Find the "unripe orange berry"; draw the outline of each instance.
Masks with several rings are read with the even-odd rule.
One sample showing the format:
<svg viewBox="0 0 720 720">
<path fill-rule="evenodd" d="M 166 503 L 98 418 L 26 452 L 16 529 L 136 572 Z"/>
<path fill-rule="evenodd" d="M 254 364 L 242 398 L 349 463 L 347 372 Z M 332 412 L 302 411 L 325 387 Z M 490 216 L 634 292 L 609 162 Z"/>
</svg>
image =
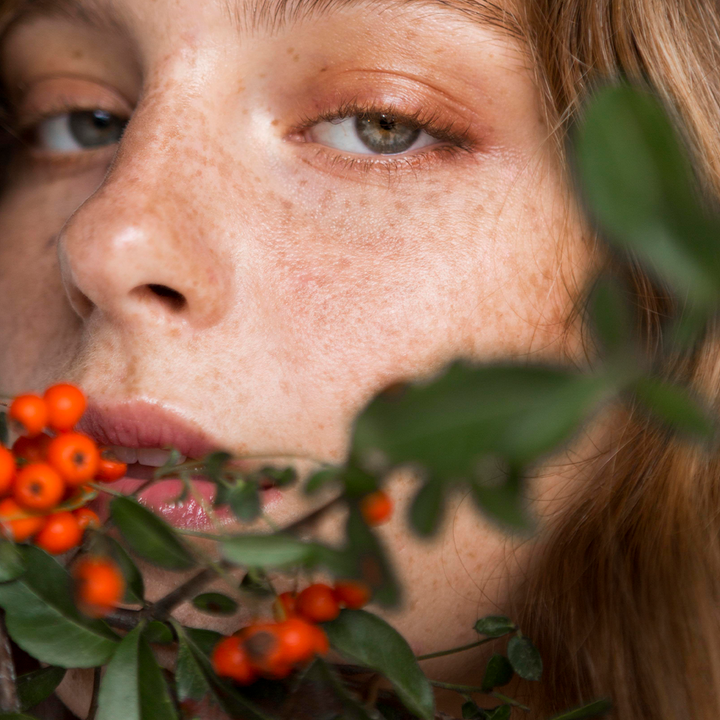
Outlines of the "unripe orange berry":
<svg viewBox="0 0 720 720">
<path fill-rule="evenodd" d="M 16 473 L 16 463 L 15 458 L 11 452 L 5 447 L 0 445 L 0 496 L 7 495 L 11 490 Z"/>
<path fill-rule="evenodd" d="M 30 511 L 41 512 L 51 510 L 59 503 L 65 493 L 65 483 L 57 472 L 49 465 L 45 463 L 31 463 L 20 470 L 15 481 L 13 492 L 14 499 L 23 508 Z"/>
<path fill-rule="evenodd" d="M 285 663 L 292 665 L 304 662 L 312 658 L 316 651 L 316 626 L 300 618 L 292 617 L 277 624 L 282 650 L 282 656 Z"/>
<path fill-rule="evenodd" d="M 64 553 L 75 547 L 81 542 L 82 534 L 78 521 L 71 512 L 60 512 L 49 516 L 44 526 L 35 538 L 35 544 L 51 554 L 55 555 Z"/>
<path fill-rule="evenodd" d="M 257 673 L 251 664 L 247 653 L 243 647 L 241 638 L 237 636 L 231 636 L 223 639 L 214 648 L 211 659 L 213 669 L 218 676 L 230 678 L 241 685 L 249 685 L 257 679 Z"/>
<path fill-rule="evenodd" d="M 80 559 L 73 569 L 72 574 L 75 581 L 75 593 L 76 603 L 83 613 L 89 616 L 98 618 L 108 615 L 122 600 L 125 590 L 125 579 L 115 562 L 106 557 L 93 557 L 87 556 Z"/>
<path fill-rule="evenodd" d="M 277 621 L 282 621 L 288 618 L 295 616 L 296 612 L 296 593 L 292 592 L 284 592 L 277 596 L 273 604 L 273 612 L 274 616 Z"/>
<path fill-rule="evenodd" d="M 338 615 L 340 611 L 339 605 L 332 588 L 325 584 L 320 583 L 316 583 L 303 590 L 298 596 L 296 602 L 296 611 L 298 615 L 311 622 L 326 622 L 335 619 Z"/>
<path fill-rule="evenodd" d="M 284 654 L 284 650 L 281 640 L 278 624 L 267 622 L 255 623 L 243 629 L 240 634 L 243 646 L 251 664 L 260 674 L 266 677 L 278 679 L 287 676 L 291 670 L 291 666 Z"/>
<path fill-rule="evenodd" d="M 46 404 L 42 397 L 32 394 L 24 394 L 16 397 L 12 402 L 8 413 L 9 417 L 22 425 L 24 429 L 24 434 L 29 437 L 33 437 L 40 434 L 47 424 L 48 413 Z"/>
<path fill-rule="evenodd" d="M 93 479 L 97 471 L 99 460 L 99 451 L 94 441 L 87 436 L 80 433 L 73 432 L 60 435 L 52 440 L 48 449 L 48 461 L 60 474 L 69 486 L 76 487 Z"/>
<path fill-rule="evenodd" d="M 110 457 L 108 451 L 101 451 L 95 476 L 96 479 L 108 482 L 115 481 L 125 476 L 127 472 L 127 464 L 112 457 Z"/>
<path fill-rule="evenodd" d="M 336 581 L 334 588 L 335 596 L 339 603 L 349 609 L 358 609 L 364 607 L 369 601 L 371 596 L 371 592 L 368 586 L 364 583 L 357 581 L 348 580 L 344 581 Z"/>
<path fill-rule="evenodd" d="M 99 516 L 92 510 L 86 507 L 82 507 L 77 509 L 73 512 L 78 522 L 80 529 L 84 531 L 89 528 L 92 529 L 98 529 L 101 524 Z"/>
<path fill-rule="evenodd" d="M 371 526 L 375 526 L 385 522 L 392 516 L 393 505 L 392 501 L 386 493 L 382 490 L 378 490 L 363 497 L 360 503 L 360 509 L 366 523 Z"/>
<path fill-rule="evenodd" d="M 22 542 L 37 534 L 43 527 L 46 521 L 45 517 L 37 516 L 31 516 L 23 518 L 17 517 L 26 513 L 17 503 L 14 499 L 9 497 L 0 501 L 0 524 L 4 534 L 10 539 L 16 542 Z"/>
<path fill-rule="evenodd" d="M 87 403 L 84 395 L 80 389 L 71 384 L 61 383 L 47 389 L 44 395 L 48 413 L 47 425 L 57 432 L 66 432 L 72 430 L 84 413 Z"/>
<path fill-rule="evenodd" d="M 47 458 L 47 450 L 52 439 L 52 437 L 46 433 L 42 433 L 32 438 L 23 436 L 19 437 L 12 446 L 12 451 L 16 458 L 21 458 L 29 463 L 36 462 L 45 462 Z"/>
</svg>

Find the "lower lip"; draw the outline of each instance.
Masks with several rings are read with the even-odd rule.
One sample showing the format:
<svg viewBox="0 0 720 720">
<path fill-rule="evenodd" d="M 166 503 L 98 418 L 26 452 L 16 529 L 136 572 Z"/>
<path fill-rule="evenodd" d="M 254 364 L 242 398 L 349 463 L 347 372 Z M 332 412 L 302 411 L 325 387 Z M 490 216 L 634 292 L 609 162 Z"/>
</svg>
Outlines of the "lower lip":
<svg viewBox="0 0 720 720">
<path fill-rule="evenodd" d="M 208 480 L 192 479 L 193 491 L 180 501 L 185 485 L 180 479 L 165 479 L 154 483 L 137 495 L 139 502 L 153 511 L 175 527 L 183 529 L 206 530 L 214 528 L 218 522 L 222 525 L 230 524 L 236 520 L 227 506 L 216 508 L 209 514 L 205 508 L 212 508 L 216 492 L 216 485 Z M 108 488 L 125 495 L 131 495 L 148 481 L 142 479 L 126 477 L 109 484 Z M 282 495 L 280 490 L 273 487 L 259 491 L 263 509 L 277 502 Z M 104 521 L 109 515 L 109 504 L 112 497 L 108 494 L 101 493 L 94 502 L 95 509 Z"/>
</svg>

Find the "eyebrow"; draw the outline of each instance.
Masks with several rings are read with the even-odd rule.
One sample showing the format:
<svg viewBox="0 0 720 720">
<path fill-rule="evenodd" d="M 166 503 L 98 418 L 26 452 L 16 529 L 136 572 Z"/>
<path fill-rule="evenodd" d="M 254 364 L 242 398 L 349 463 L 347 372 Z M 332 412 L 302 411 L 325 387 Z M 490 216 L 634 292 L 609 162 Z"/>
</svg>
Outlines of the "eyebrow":
<svg viewBox="0 0 720 720">
<path fill-rule="evenodd" d="M 299 23 L 304 20 L 322 17 L 345 7 L 363 5 L 369 8 L 385 9 L 392 6 L 407 8 L 414 5 L 419 9 L 436 9 L 462 17 L 472 22 L 495 28 L 518 40 L 524 37 L 521 24 L 511 9 L 492 0 L 247 0 L 222 0 L 230 20 L 241 32 L 253 35 L 263 31 L 274 34 L 287 25 Z M 17 21 L 38 15 L 64 17 L 98 29 L 124 30 L 124 24 L 113 3 L 101 3 L 93 0 L 5 0 L 10 7 L 3 14 L 1 31 Z"/>
</svg>

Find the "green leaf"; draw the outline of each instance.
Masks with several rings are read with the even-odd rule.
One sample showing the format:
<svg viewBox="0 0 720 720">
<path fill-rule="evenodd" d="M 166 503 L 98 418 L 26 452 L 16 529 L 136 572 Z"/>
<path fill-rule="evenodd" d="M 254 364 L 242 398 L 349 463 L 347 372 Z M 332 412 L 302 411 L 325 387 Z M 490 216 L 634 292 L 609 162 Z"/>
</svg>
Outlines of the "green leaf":
<svg viewBox="0 0 720 720">
<path fill-rule="evenodd" d="M 199 701 L 211 692 L 211 688 L 202 668 L 196 659 L 183 632 L 178 632 L 179 642 L 175 677 L 177 686 L 178 700 L 182 702 L 189 699 Z"/>
<path fill-rule="evenodd" d="M 205 656 L 210 657 L 215 646 L 224 637 L 221 633 L 203 628 L 182 627 L 182 633 L 188 640 L 192 642 L 194 648 L 199 649 Z M 177 623 L 175 625 L 177 630 Z"/>
<path fill-rule="evenodd" d="M 217 592 L 208 592 L 199 595 L 193 599 L 192 604 L 199 610 L 206 613 L 220 615 L 231 615 L 237 612 L 238 606 L 232 598 Z"/>
<path fill-rule="evenodd" d="M 441 522 L 444 508 L 445 492 L 444 484 L 431 478 L 422 487 L 413 500 L 410 511 L 410 524 L 417 533 L 425 537 L 430 537 L 436 532 Z"/>
<path fill-rule="evenodd" d="M 17 693 L 21 711 L 28 711 L 46 699 L 51 696 L 66 674 L 66 668 L 48 666 L 17 677 Z"/>
<path fill-rule="evenodd" d="M 151 644 L 169 644 L 174 642 L 174 637 L 170 627 L 165 623 L 157 620 L 153 620 L 148 622 L 143 633 L 143 636 L 146 641 Z"/>
<path fill-rule="evenodd" d="M 251 534 L 234 536 L 219 543 L 224 557 L 229 561 L 245 567 L 284 567 L 292 565 L 309 563 L 314 558 L 315 544 L 301 541 L 289 535 L 279 534 L 257 535 Z"/>
<path fill-rule="evenodd" d="M 687 153 L 659 98 L 649 92 L 625 85 L 607 87 L 594 93 L 575 138 L 575 151 L 581 184 L 590 209 L 610 240 L 625 251 L 635 254 L 664 282 L 670 284 L 677 294 L 701 305 L 706 305 L 717 297 L 720 274 L 720 258 L 716 248 L 717 230 L 696 198 L 696 187 Z"/>
<path fill-rule="evenodd" d="M 477 620 L 474 626 L 476 632 L 487 637 L 498 638 L 515 631 L 517 627 L 507 616 L 498 616 L 490 615 Z"/>
<path fill-rule="evenodd" d="M 8 632 L 14 641 L 23 649 L 41 662 L 63 667 L 82 668 L 99 666 L 107 662 L 117 645 L 118 637 L 104 622 L 87 618 L 78 611 L 74 604 L 70 577 L 63 567 L 54 559 L 38 548 L 29 545 L 17 547 L 27 569 L 23 576 L 9 583 L 0 584 L 0 606 L 5 609 Z"/>
<path fill-rule="evenodd" d="M 309 477 L 304 487 L 304 491 L 307 495 L 311 495 L 317 492 L 323 487 L 329 483 L 337 480 L 341 476 L 342 469 L 337 467 L 326 467 L 316 472 Z"/>
<path fill-rule="evenodd" d="M 126 497 L 115 497 L 110 504 L 111 517 L 133 552 L 161 567 L 172 570 L 186 570 L 196 564 L 190 552 L 170 525 L 134 500 Z"/>
<path fill-rule="evenodd" d="M 265 466 L 259 472 L 255 474 L 255 479 L 259 481 L 265 480 L 269 480 L 275 485 L 279 487 L 284 487 L 293 483 L 297 478 L 297 471 L 292 467 L 287 467 Z"/>
<path fill-rule="evenodd" d="M 485 715 L 484 716 L 485 720 L 508 720 L 511 715 L 512 707 L 508 704 L 504 704 L 490 710 L 484 710 Z"/>
<path fill-rule="evenodd" d="M 512 666 L 506 657 L 498 653 L 492 655 L 487 664 L 485 674 L 482 683 L 482 688 L 484 693 L 489 693 L 496 687 L 501 687 L 507 684 L 512 679 L 514 672 Z"/>
<path fill-rule="evenodd" d="M 471 480 L 470 487 L 473 498 L 479 509 L 492 521 L 504 528 L 522 533 L 531 534 L 535 529 L 535 522 L 529 513 L 523 493 L 524 487 L 523 479 L 518 472 L 512 472 L 498 485 L 485 485 L 478 477 Z"/>
<path fill-rule="evenodd" d="M 509 659 L 515 672 L 524 679 L 532 681 L 539 681 L 541 677 L 543 668 L 540 654 L 531 641 L 526 637 L 520 637 L 516 636 L 509 640 L 507 650 Z"/>
<path fill-rule="evenodd" d="M 109 535 L 103 535 L 103 541 L 107 550 L 119 567 L 126 581 L 126 592 L 124 601 L 133 604 L 142 604 L 144 600 L 144 583 L 142 575 L 133 560 L 122 545 Z"/>
<path fill-rule="evenodd" d="M 0 540 L 0 582 L 5 582 L 13 580 L 19 577 L 24 573 L 25 569 L 24 563 L 15 543 L 5 540 Z"/>
<path fill-rule="evenodd" d="M 238 519 L 244 522 L 251 522 L 259 517 L 261 510 L 261 505 L 258 487 L 255 482 L 247 481 L 240 481 L 240 483 L 230 491 L 227 497 L 228 503 Z"/>
<path fill-rule="evenodd" d="M 205 467 L 205 473 L 206 477 L 216 483 L 220 480 L 226 465 L 232 457 L 232 454 L 222 451 L 216 451 L 207 456 L 204 461 Z"/>
<path fill-rule="evenodd" d="M 420 668 L 416 659 L 406 640 L 394 629 L 382 619 L 365 611 L 343 609 L 338 618 L 323 626 L 333 647 L 345 657 L 381 673 L 391 682 L 398 696 L 408 710 L 426 720 L 434 720 L 434 695 L 430 684 Z"/>
<path fill-rule="evenodd" d="M 376 717 L 371 716 L 365 707 L 356 700 L 349 694 L 340 680 L 330 666 L 317 656 L 309 675 L 316 675 L 326 685 L 330 687 L 341 703 L 343 711 L 342 716 L 342 720 L 376 720 Z"/>
<path fill-rule="evenodd" d="M 710 415 L 685 388 L 654 378 L 642 378 L 635 384 L 634 389 L 637 398 L 655 415 L 663 422 L 682 433 L 701 438 L 710 438 L 714 432 L 714 426 Z"/>
<path fill-rule="evenodd" d="M 551 720 L 586 720 L 590 718 L 595 718 L 603 716 L 607 714 L 611 711 L 613 706 L 611 701 L 607 699 L 601 699 L 569 711 L 564 712 L 559 715 L 554 716 Z"/>
<path fill-rule="evenodd" d="M 177 720 L 177 714 L 161 669 L 143 635 L 143 626 L 139 625 L 124 637 L 107 667 L 100 686 L 97 720 Z"/>
<path fill-rule="evenodd" d="M 597 284 L 592 294 L 591 301 L 591 319 L 600 342 L 606 352 L 616 353 L 632 346 L 632 325 L 627 294 L 614 277 L 603 277 Z"/>
<path fill-rule="evenodd" d="M 472 720 L 477 717 L 481 717 L 485 714 L 483 712 L 475 702 L 471 701 L 467 701 L 462 705 L 461 712 L 462 718 L 465 720 Z"/>
</svg>

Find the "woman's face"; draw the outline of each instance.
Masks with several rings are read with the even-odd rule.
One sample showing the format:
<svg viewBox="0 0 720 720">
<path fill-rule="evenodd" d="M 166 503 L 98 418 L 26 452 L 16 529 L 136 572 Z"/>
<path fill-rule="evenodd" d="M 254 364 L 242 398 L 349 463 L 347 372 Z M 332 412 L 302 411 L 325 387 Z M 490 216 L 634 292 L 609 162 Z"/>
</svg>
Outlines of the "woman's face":
<svg viewBox="0 0 720 720">
<path fill-rule="evenodd" d="M 93 404 L 86 430 L 103 443 L 141 450 L 133 473 L 140 477 L 163 456 L 147 450 L 173 444 L 190 457 L 217 446 L 261 459 L 285 456 L 304 469 L 313 461 L 343 461 L 354 416 L 378 390 L 397 380 L 431 373 L 453 358 L 560 357 L 569 303 L 568 280 L 582 277 L 588 264 L 579 222 L 571 212 L 526 52 L 502 9 L 471 0 L 344 2 L 248 0 L 48 0 L 32 3 L 4 38 L 2 71 L 23 146 L 16 154 L 0 204 L 1 383 L 4 394 L 40 389 L 61 378 L 84 388 Z M 400 509 L 383 531 L 406 589 L 406 604 L 391 618 L 420 653 L 472 641 L 474 620 L 502 605 L 513 569 L 522 555 L 458 496 L 439 541 L 429 545 L 412 539 L 401 509 L 417 485 L 409 475 L 398 475 L 388 487 Z M 266 493 L 266 512 L 281 525 L 307 514 L 315 504 L 292 490 Z M 145 500 L 178 524 L 201 525 L 206 519 L 192 501 L 184 509 L 170 508 L 167 494 Z M 179 575 L 148 571 L 149 596 L 157 597 L 179 581 Z M 458 678 L 470 667 L 467 655 L 435 667 L 435 675 Z M 548 477 L 533 490 L 546 498 L 558 481 Z M 328 518 L 316 532 L 332 536 L 340 518 Z M 185 609 L 185 621 L 209 624 Z"/>
</svg>

